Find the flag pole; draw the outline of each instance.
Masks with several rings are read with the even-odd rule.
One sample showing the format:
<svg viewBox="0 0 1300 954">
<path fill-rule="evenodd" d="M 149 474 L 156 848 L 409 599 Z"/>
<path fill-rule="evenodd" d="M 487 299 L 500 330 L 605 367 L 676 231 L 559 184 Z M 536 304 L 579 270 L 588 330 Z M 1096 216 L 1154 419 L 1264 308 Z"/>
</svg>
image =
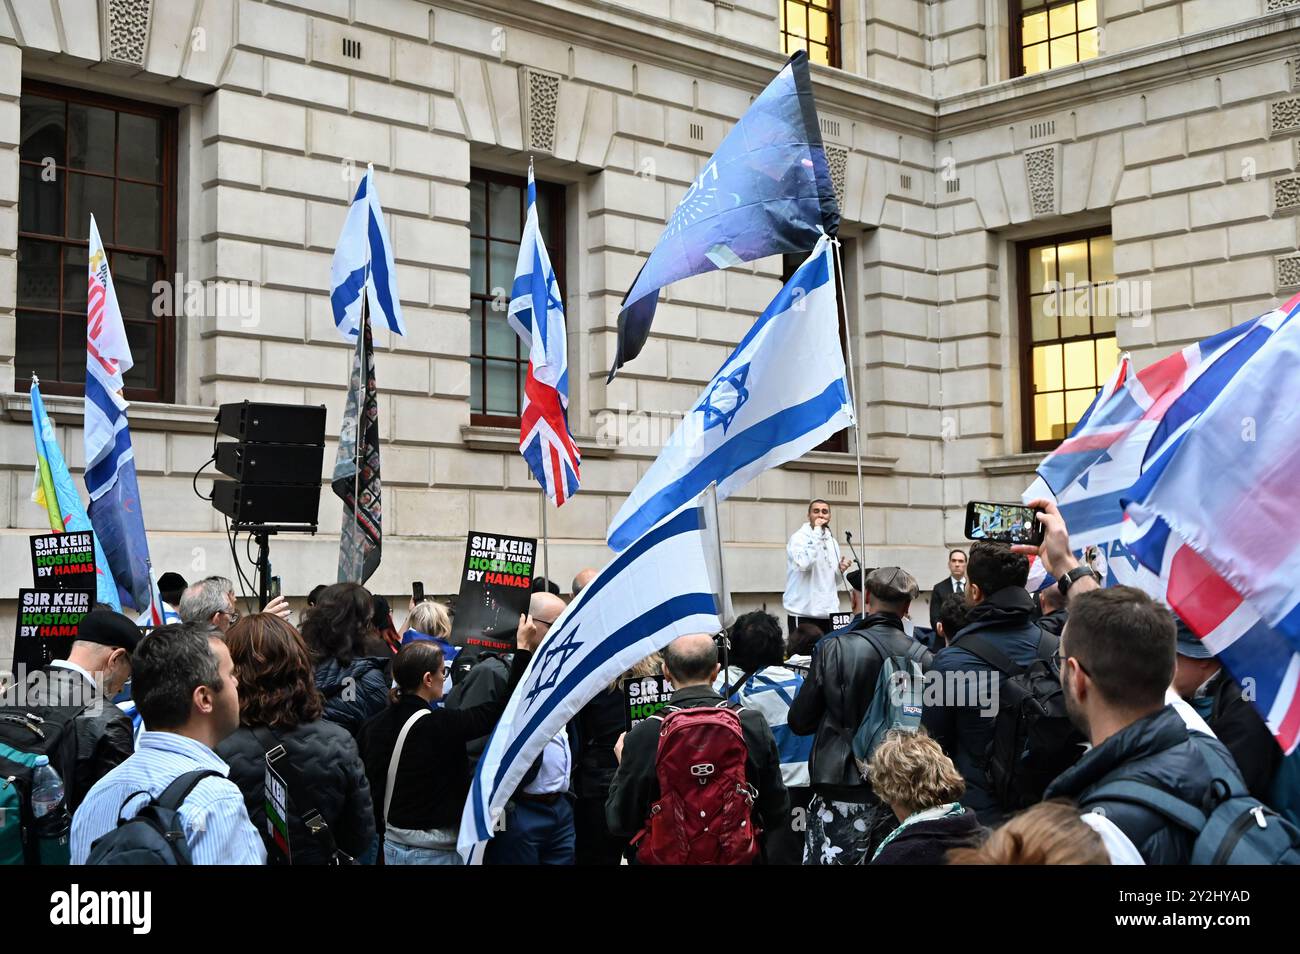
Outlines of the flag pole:
<svg viewBox="0 0 1300 954">
<path fill-rule="evenodd" d="M 865 550 L 866 545 L 865 526 L 865 509 L 862 467 L 862 450 L 860 426 L 860 410 L 858 404 L 855 365 L 852 344 L 852 335 L 848 319 L 849 311 L 844 290 L 841 244 L 837 236 L 831 238 L 836 267 L 837 290 L 842 308 L 845 346 L 851 400 L 853 408 L 854 449 L 858 492 L 859 533 Z M 859 565 L 861 601 L 861 613 L 866 614 L 866 567 Z"/>
<path fill-rule="evenodd" d="M 541 507 L 541 519 L 543 550 L 543 574 L 548 584 L 552 581 L 549 572 L 549 538 L 547 526 L 547 500 L 545 489 L 539 486 L 539 491 Z"/>
</svg>

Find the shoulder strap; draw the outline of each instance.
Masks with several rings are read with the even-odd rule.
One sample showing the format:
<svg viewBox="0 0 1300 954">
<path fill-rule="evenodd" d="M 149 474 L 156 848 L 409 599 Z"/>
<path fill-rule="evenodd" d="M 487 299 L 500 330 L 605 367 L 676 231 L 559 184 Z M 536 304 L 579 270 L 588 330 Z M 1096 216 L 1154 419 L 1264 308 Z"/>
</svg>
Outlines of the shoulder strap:
<svg viewBox="0 0 1300 954">
<path fill-rule="evenodd" d="M 336 856 L 337 846 L 327 823 L 318 809 L 304 797 L 309 789 L 305 781 L 290 757 L 286 747 L 269 727 L 255 726 L 250 729 L 263 748 L 267 763 L 279 773 L 287 786 L 289 799 L 297 809 L 301 820 L 311 835 L 320 842 L 328 857 L 332 859 Z"/>
<path fill-rule="evenodd" d="M 724 682 L 724 689 L 721 694 L 725 700 L 729 700 L 753 677 L 760 667 L 756 666 L 744 671 L 738 680 L 734 684 L 728 685 Z"/>
<path fill-rule="evenodd" d="M 173 811 L 179 809 L 194 787 L 205 778 L 212 776 L 223 777 L 220 772 L 209 769 L 190 771 L 180 776 L 167 786 L 155 801 L 160 807 Z"/>
<path fill-rule="evenodd" d="M 999 649 L 977 635 L 972 634 L 961 637 L 955 645 L 973 654 L 1008 677 L 1022 674 L 1026 670 L 1013 661 Z"/>
<path fill-rule="evenodd" d="M 929 652 L 928 648 L 916 638 L 912 637 L 909 641 L 907 656 L 910 660 L 920 663 L 924 660 L 925 655 Z"/>
<path fill-rule="evenodd" d="M 1036 655 L 1039 660 L 1047 661 L 1051 661 L 1056 653 L 1059 646 L 1059 637 L 1040 628 L 1040 636 L 1036 648 Z"/>
<path fill-rule="evenodd" d="M 1088 794 L 1088 804 L 1101 800 L 1123 801 L 1141 805 L 1157 812 L 1196 834 L 1204 828 L 1208 817 L 1201 810 L 1159 788 L 1141 782 L 1120 780 L 1102 785 Z"/>
<path fill-rule="evenodd" d="M 410 716 L 403 726 L 398 735 L 388 769 L 386 785 L 383 817 L 385 828 L 388 828 L 388 818 L 401 754 L 407 737 L 416 722 L 429 714 L 431 710 L 426 705 Z"/>
</svg>

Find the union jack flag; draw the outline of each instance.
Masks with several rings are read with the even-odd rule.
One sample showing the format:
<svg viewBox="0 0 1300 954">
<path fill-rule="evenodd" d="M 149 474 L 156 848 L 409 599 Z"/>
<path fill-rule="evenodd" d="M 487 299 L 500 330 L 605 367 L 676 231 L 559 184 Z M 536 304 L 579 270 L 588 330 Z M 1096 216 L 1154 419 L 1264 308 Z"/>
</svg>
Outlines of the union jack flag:
<svg viewBox="0 0 1300 954">
<path fill-rule="evenodd" d="M 579 489 L 581 456 L 569 430 L 567 419 L 568 395 L 567 342 L 563 305 L 557 280 L 539 230 L 534 172 L 529 164 L 527 212 L 508 312 L 508 321 L 530 352 L 521 410 L 520 451 L 537 481 L 558 508 Z"/>
<path fill-rule="evenodd" d="M 1070 529 L 1072 546 L 1100 548 L 1104 583 L 1136 585 L 1169 605 L 1210 648 L 1239 683 L 1248 680 L 1254 704 L 1285 751 L 1293 751 L 1300 740 L 1300 659 L 1282 634 L 1267 624 L 1248 600 L 1160 517 L 1136 508 L 1193 427 L 1266 342 L 1300 310 L 1300 294 L 1274 310 L 1168 356 L 1135 374 L 1126 355 L 1114 375 L 1067 440 L 1040 465 L 1037 479 L 1025 493 L 1025 499 L 1055 498 Z"/>
</svg>

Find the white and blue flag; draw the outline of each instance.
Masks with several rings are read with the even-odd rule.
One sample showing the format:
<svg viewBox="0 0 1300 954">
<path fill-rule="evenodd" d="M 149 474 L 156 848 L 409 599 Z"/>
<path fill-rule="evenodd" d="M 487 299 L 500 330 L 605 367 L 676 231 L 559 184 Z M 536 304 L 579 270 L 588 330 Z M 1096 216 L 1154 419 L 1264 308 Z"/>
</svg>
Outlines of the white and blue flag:
<svg viewBox="0 0 1300 954">
<path fill-rule="evenodd" d="M 402 318 L 392 246 L 384 224 L 383 215 L 374 181 L 373 166 L 368 166 L 355 195 L 339 237 L 331 267 L 330 296 L 336 328 L 345 340 L 354 343 L 361 327 L 362 291 L 366 293 L 371 321 L 380 321 L 392 332 L 405 336 L 405 327 Z"/>
<path fill-rule="evenodd" d="M 695 403 L 616 516 L 606 536 L 610 547 L 619 553 L 661 519 L 689 501 L 711 483 L 716 483 L 718 500 L 724 499 L 765 470 L 799 457 L 854 422 L 839 334 L 835 271 L 829 239 L 823 235 L 809 257 L 768 306 Z"/>
<path fill-rule="evenodd" d="M 531 660 L 480 758 L 462 818 L 457 848 L 467 860 L 478 860 L 479 848 L 489 840 L 515 790 L 545 746 L 584 705 L 635 664 L 682 635 L 717 632 L 731 623 L 730 603 L 723 583 L 715 497 L 708 491 L 643 536 L 607 565 L 558 617 Z"/>
</svg>

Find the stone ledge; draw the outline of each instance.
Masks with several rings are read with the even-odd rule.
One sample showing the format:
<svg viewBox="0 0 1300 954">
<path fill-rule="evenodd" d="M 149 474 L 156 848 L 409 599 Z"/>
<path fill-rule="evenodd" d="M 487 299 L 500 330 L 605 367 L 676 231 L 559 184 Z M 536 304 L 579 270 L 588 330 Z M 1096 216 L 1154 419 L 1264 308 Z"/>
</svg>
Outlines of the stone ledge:
<svg viewBox="0 0 1300 954">
<path fill-rule="evenodd" d="M 999 476 L 1023 474 L 1034 474 L 1038 466 L 1047 455 L 1043 452 L 1033 452 L 1004 455 L 990 458 L 983 458 L 979 462 L 984 472 L 992 476 Z"/>
<path fill-rule="evenodd" d="M 217 408 L 213 407 L 143 402 L 131 402 L 128 413 L 131 428 L 141 430 L 159 430 L 177 433 L 215 433 Z M 42 394 L 48 415 L 57 423 L 80 425 L 84 418 L 84 398 L 75 396 Z M 32 403 L 29 393 L 23 392 L 0 393 L 0 416 L 15 422 L 30 422 L 32 418 Z"/>
<path fill-rule="evenodd" d="M 519 434 L 517 429 L 505 427 L 497 427 L 474 425 L 462 425 L 460 429 L 463 442 L 468 449 L 477 450 L 519 453 Z M 618 448 L 614 446 L 597 443 L 593 436 L 575 435 L 575 441 L 581 454 L 585 458 L 601 459 L 612 457 Z"/>
<path fill-rule="evenodd" d="M 813 471 L 857 474 L 857 467 L 854 455 L 848 452 L 818 452 L 814 451 L 778 466 L 783 469 L 801 471 Z M 889 476 L 894 473 L 898 458 L 879 455 L 864 454 L 862 460 L 862 472 L 864 476 Z"/>
</svg>

